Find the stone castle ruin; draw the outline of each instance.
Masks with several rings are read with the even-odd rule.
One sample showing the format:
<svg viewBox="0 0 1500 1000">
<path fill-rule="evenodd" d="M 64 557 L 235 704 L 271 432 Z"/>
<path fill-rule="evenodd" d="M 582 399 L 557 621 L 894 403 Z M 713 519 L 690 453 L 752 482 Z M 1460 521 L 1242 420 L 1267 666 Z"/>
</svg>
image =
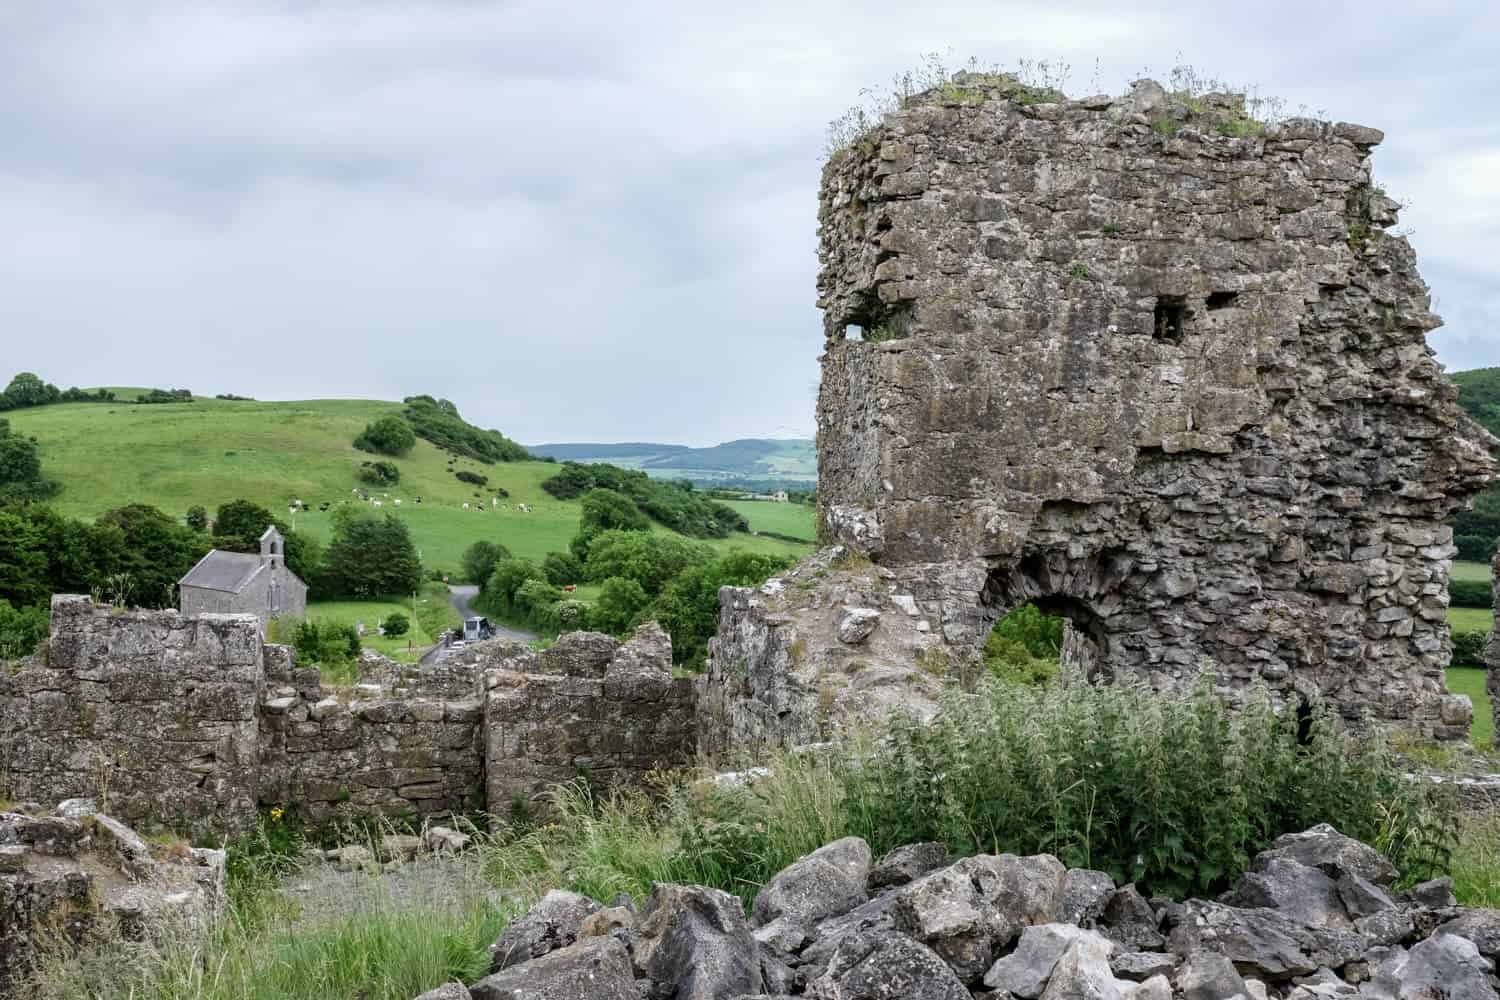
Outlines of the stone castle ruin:
<svg viewBox="0 0 1500 1000">
<path fill-rule="evenodd" d="M 1439 324 L 1407 240 L 1388 232 L 1399 206 L 1371 181 L 1370 152 L 1383 136 L 1373 128 L 1296 119 L 1265 127 L 1246 118 L 1242 98 L 1216 94 L 1188 103 L 1143 80 L 1124 99 L 1044 100 L 1005 77 L 971 75 L 908 103 L 825 167 L 820 207 L 820 299 L 827 342 L 818 412 L 821 520 L 827 533 L 895 572 L 956 647 L 975 647 L 997 619 L 1028 600 L 1071 619 L 1078 652 L 1103 676 L 1140 675 L 1167 686 L 1207 673 L 1228 688 L 1259 680 L 1288 695 L 1319 693 L 1353 717 L 1363 711 L 1443 736 L 1467 730 L 1466 712 L 1445 697 L 1447 579 L 1454 550 L 1446 521 L 1495 476 L 1494 438 L 1463 414 L 1424 337 Z"/>
<path fill-rule="evenodd" d="M 1438 322 L 1406 239 L 1388 232 L 1399 207 L 1371 181 L 1370 152 L 1383 136 L 1372 128 L 1295 119 L 1267 126 L 1247 118 L 1243 98 L 1216 93 L 1189 99 L 1142 80 L 1125 97 L 1067 100 L 1000 76 L 961 74 L 950 84 L 910 99 L 825 166 L 820 205 L 820 298 L 827 340 L 817 417 L 822 537 L 852 550 L 852 565 L 729 597 L 711 663 L 712 709 L 729 745 L 815 736 L 819 707 L 896 684 L 894 664 L 971 662 L 995 621 L 1028 601 L 1071 622 L 1063 656 L 1095 677 L 1142 677 L 1161 689 L 1209 678 L 1227 695 L 1261 681 L 1286 705 L 1324 698 L 1351 720 L 1367 713 L 1433 737 L 1466 736 L 1472 709 L 1446 692 L 1448 573 L 1455 550 L 1447 520 L 1495 477 L 1494 438 L 1463 414 L 1424 337 Z M 853 612 L 879 615 L 871 637 L 851 646 L 832 633 Z"/>
</svg>

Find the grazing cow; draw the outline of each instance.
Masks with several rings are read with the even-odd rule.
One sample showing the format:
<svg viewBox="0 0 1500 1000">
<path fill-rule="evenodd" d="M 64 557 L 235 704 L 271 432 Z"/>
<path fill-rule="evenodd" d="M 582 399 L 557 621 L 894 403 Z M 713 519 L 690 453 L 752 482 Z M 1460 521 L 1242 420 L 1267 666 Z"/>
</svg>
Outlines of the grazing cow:
<svg viewBox="0 0 1500 1000">
<path fill-rule="evenodd" d="M 414 502 L 418 504 L 422 503 L 422 496 L 415 496 Z"/>
<path fill-rule="evenodd" d="M 393 501 L 394 505 L 399 507 L 402 503 L 402 500 L 398 498 Z"/>
<path fill-rule="evenodd" d="M 577 588 L 577 584 L 570 584 L 566 585 L 562 588 L 564 592 L 569 593 L 576 592 Z"/>
<path fill-rule="evenodd" d="M 379 508 L 383 506 L 383 501 L 377 499 L 372 501 L 371 501 L 374 507 Z"/>
<path fill-rule="evenodd" d="M 467 501 L 462 504 L 462 509 L 466 510 L 470 509 L 470 505 Z"/>
</svg>

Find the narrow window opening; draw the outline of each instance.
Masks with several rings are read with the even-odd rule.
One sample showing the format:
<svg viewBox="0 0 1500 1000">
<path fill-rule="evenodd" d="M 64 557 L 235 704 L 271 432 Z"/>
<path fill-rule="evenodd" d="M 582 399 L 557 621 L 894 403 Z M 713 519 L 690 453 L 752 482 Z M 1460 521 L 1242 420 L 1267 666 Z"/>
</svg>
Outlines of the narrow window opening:
<svg viewBox="0 0 1500 1000">
<path fill-rule="evenodd" d="M 845 328 L 845 335 L 844 339 L 850 341 L 864 341 L 864 329 L 861 325 L 855 324 L 848 324 Z"/>
<path fill-rule="evenodd" d="M 1155 309 L 1153 335 L 1158 339 L 1178 342 L 1183 338 L 1187 313 L 1185 301 L 1182 296 L 1163 296 L 1158 299 Z"/>
<path fill-rule="evenodd" d="M 1232 306 L 1236 300 L 1239 293 L 1231 291 L 1218 291 L 1210 294 L 1206 301 L 1206 307 L 1210 312 Z"/>
</svg>

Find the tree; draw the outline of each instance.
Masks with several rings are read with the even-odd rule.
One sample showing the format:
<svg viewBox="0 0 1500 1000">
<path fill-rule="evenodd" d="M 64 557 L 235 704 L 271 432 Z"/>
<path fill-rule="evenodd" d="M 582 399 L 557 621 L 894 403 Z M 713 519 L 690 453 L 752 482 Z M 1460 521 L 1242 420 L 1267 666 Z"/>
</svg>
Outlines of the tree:
<svg viewBox="0 0 1500 1000">
<path fill-rule="evenodd" d="M 386 636 L 397 637 L 404 635 L 409 631 L 410 622 L 408 617 L 400 612 L 393 612 L 385 618 L 380 627 Z"/>
<path fill-rule="evenodd" d="M 574 554 L 563 552 L 551 552 L 544 558 L 542 566 L 545 577 L 551 583 L 557 586 L 576 584 L 585 579 L 583 563 Z"/>
<path fill-rule="evenodd" d="M 605 581 L 590 616 L 593 627 L 617 635 L 623 635 L 638 622 L 640 614 L 649 604 L 649 599 L 642 587 L 634 580 L 615 576 Z"/>
<path fill-rule="evenodd" d="M 670 580 L 650 608 L 647 615 L 660 623 L 672 636 L 674 661 L 693 669 L 700 669 L 706 655 L 708 639 L 717 632 L 720 609 L 718 597 L 719 589 L 724 586 L 756 586 L 789 565 L 785 559 L 735 550 L 710 563 L 691 566 Z"/>
<path fill-rule="evenodd" d="M 28 655 L 47 639 L 49 632 L 49 612 L 45 606 L 16 607 L 0 599 L 0 662 Z"/>
<path fill-rule="evenodd" d="M 633 578 L 650 597 L 659 593 L 667 581 L 691 565 L 710 563 L 714 557 L 713 550 L 706 546 L 692 543 L 672 534 L 635 531 L 608 530 L 594 536 L 589 543 L 585 565 L 589 578 L 596 581 L 617 577 Z"/>
<path fill-rule="evenodd" d="M 29 606 L 45 602 L 51 596 L 47 578 L 47 559 L 40 534 L 35 525 L 20 515 L 0 511 L 0 598 L 17 606 Z"/>
<path fill-rule="evenodd" d="M 173 518 L 148 505 L 132 504 L 108 511 L 98 518 L 98 524 L 117 527 L 122 534 L 122 553 L 118 572 L 128 574 L 132 584 L 131 593 L 133 602 L 143 607 L 165 608 L 176 605 L 176 583 L 209 549 L 207 541 Z"/>
<path fill-rule="evenodd" d="M 511 554 L 505 546 L 487 541 L 479 541 L 472 544 L 466 549 L 461 558 L 461 568 L 465 580 L 478 585 L 482 592 L 487 586 L 491 575 L 499 562 L 511 558 Z"/>
<path fill-rule="evenodd" d="M 554 605 L 561 601 L 562 595 L 558 589 L 543 579 L 534 578 L 524 581 L 515 593 L 512 602 L 515 611 L 524 616 L 528 622 L 539 626 L 547 624 L 547 615 Z"/>
<path fill-rule="evenodd" d="M 354 440 L 354 447 L 363 451 L 394 456 L 403 455 L 414 447 L 416 438 L 410 425 L 398 415 L 386 415 L 367 425 L 362 433 Z"/>
<path fill-rule="evenodd" d="M 350 516 L 336 519 L 334 538 L 327 550 L 320 579 L 320 591 L 329 595 L 365 599 L 383 596 L 407 595 L 415 592 L 421 582 L 421 566 L 405 523 L 391 513 L 379 518 L 372 513 L 358 512 Z"/>
<path fill-rule="evenodd" d="M 4 400 L 4 408 L 11 409 L 43 405 L 57 401 L 60 394 L 56 386 L 45 382 L 34 373 L 22 372 L 15 375 L 0 398 Z"/>
<path fill-rule="evenodd" d="M 42 475 L 39 447 L 35 439 L 22 436 L 11 431 L 8 420 L 0 419 L 0 502 L 41 499 L 57 491 L 57 486 Z"/>
<path fill-rule="evenodd" d="M 597 488 L 586 493 L 582 499 L 578 533 L 570 544 L 570 549 L 577 558 L 586 562 L 589 541 L 595 536 L 608 530 L 650 531 L 650 521 L 629 497 L 609 489 Z"/>
<path fill-rule="evenodd" d="M 541 570 L 533 561 L 517 558 L 505 558 L 498 562 L 485 585 L 482 595 L 482 602 L 477 605 L 480 609 L 491 613 L 502 614 L 515 611 L 514 600 L 519 589 L 530 579 L 545 579 Z"/>
<path fill-rule="evenodd" d="M 185 519 L 188 527 L 197 532 L 204 532 L 208 530 L 209 520 L 207 510 L 201 505 L 194 505 L 187 510 Z"/>
</svg>

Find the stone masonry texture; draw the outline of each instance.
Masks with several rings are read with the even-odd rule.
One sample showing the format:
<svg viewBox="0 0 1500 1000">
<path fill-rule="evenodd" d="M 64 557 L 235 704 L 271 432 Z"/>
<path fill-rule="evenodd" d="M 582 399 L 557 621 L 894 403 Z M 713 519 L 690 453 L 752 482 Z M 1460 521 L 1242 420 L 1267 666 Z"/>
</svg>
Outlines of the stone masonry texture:
<svg viewBox="0 0 1500 1000">
<path fill-rule="evenodd" d="M 261 806 L 293 805 L 314 824 L 373 815 L 407 818 L 509 810 L 518 797 L 530 799 L 551 782 L 583 777 L 602 784 L 640 780 L 657 767 L 688 763 L 693 757 L 695 698 L 691 682 L 671 677 L 671 639 L 657 625 L 644 626 L 626 643 L 588 632 L 565 636 L 544 653 L 505 643 L 480 643 L 463 662 L 433 669 L 369 671 L 392 682 L 324 687 L 318 669 L 298 666 L 291 648 L 262 643 L 259 619 L 248 615 L 185 616 L 175 611 L 123 611 L 94 605 L 87 597 L 55 596 L 47 657 L 0 668 L 0 799 L 41 802 L 88 797 L 128 823 L 167 827 L 197 836 L 232 834 L 252 827 Z"/>
<path fill-rule="evenodd" d="M 1188 103 L 1143 80 L 1126 97 L 1066 100 L 1024 89 L 1008 76 L 961 75 L 952 85 L 911 99 L 825 166 L 820 203 L 820 300 L 827 336 L 817 420 L 822 531 L 894 572 L 947 644 L 972 654 L 996 619 L 1027 601 L 1070 617 L 1079 654 L 1099 676 L 1139 676 L 1162 688 L 1208 675 L 1229 694 L 1259 680 L 1288 702 L 1321 696 L 1352 719 L 1366 712 L 1438 737 L 1467 733 L 1469 709 L 1445 692 L 1447 583 L 1454 548 L 1447 520 L 1495 477 L 1494 438 L 1463 414 L 1424 337 L 1439 324 L 1407 240 L 1389 232 L 1399 207 L 1371 181 L 1370 152 L 1383 136 L 1372 128 L 1294 119 L 1262 127 L 1244 116 L 1242 98 L 1211 94 Z"/>
</svg>

